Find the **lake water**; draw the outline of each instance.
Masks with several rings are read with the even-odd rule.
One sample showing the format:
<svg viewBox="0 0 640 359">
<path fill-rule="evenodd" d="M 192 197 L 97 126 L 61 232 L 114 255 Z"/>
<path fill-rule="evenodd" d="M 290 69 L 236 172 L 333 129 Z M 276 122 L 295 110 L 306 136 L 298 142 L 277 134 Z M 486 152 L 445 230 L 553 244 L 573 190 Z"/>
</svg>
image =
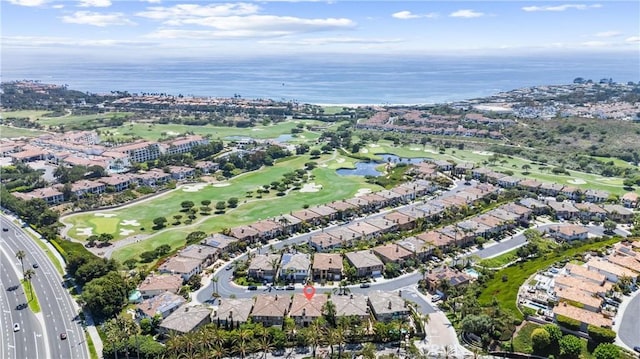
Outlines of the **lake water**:
<svg viewBox="0 0 640 359">
<path fill-rule="evenodd" d="M 388 154 L 379 154 L 383 161 L 370 161 L 368 162 L 360 161 L 355 164 L 356 168 L 354 169 L 345 169 L 345 168 L 336 170 L 337 174 L 343 176 L 374 176 L 376 177 L 382 175 L 382 173 L 375 169 L 382 164 L 387 163 L 410 163 L 412 164 L 422 162 L 428 158 L 408 158 L 400 157 L 396 155 Z"/>
</svg>

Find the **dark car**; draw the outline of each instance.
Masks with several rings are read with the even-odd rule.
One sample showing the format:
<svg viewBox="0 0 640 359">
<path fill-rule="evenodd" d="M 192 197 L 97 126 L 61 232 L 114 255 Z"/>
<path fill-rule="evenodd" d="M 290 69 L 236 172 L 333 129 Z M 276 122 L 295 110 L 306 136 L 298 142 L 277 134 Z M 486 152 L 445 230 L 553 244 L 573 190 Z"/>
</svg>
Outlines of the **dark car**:
<svg viewBox="0 0 640 359">
<path fill-rule="evenodd" d="M 8 230 L 8 228 L 4 227 L 3 226 L 2 231 L 7 232 Z"/>
<path fill-rule="evenodd" d="M 286 290 L 295 290 L 295 286 L 293 285 L 288 285 L 286 288 Z"/>
<path fill-rule="evenodd" d="M 63 340 L 67 339 L 67 334 L 65 332 L 61 332 L 63 333 L 60 333 L 60 339 Z"/>
<path fill-rule="evenodd" d="M 640 353 L 640 346 L 634 346 L 633 348 L 635 351 Z"/>
<path fill-rule="evenodd" d="M 257 286 L 253 285 L 249 286 L 246 288 L 251 291 L 254 291 L 258 289 Z"/>
<path fill-rule="evenodd" d="M 360 288 L 369 288 L 370 286 L 370 284 L 368 283 L 362 283 L 361 285 L 360 283 Z"/>
<path fill-rule="evenodd" d="M 37 268 L 40 266 L 36 263 L 33 263 L 32 266 L 33 268 Z"/>
</svg>

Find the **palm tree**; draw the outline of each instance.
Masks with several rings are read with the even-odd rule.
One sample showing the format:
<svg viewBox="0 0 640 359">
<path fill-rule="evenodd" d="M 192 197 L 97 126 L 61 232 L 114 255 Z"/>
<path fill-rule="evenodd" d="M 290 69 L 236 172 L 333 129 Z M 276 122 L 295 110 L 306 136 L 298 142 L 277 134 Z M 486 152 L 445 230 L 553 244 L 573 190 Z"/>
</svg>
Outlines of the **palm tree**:
<svg viewBox="0 0 640 359">
<path fill-rule="evenodd" d="M 214 359 L 220 359 L 224 358 L 227 353 L 227 351 L 223 346 L 216 344 L 208 351 L 208 357 Z"/>
<path fill-rule="evenodd" d="M 250 340 L 253 336 L 253 334 L 250 330 L 246 329 L 239 329 L 235 334 L 235 338 L 232 339 L 233 346 L 232 349 L 236 354 L 241 355 L 239 356 L 244 359 L 249 349 Z"/>
<path fill-rule="evenodd" d="M 24 269 L 24 265 L 23 261 L 25 257 L 26 259 L 26 252 L 22 250 L 18 250 L 15 255 L 17 259 L 19 259 L 21 263 L 23 275 L 25 273 Z"/>
<path fill-rule="evenodd" d="M 377 352 L 375 345 L 369 342 L 368 342 L 363 345 L 363 347 L 361 351 L 361 355 L 366 359 L 375 359 L 376 357 L 376 350 Z"/>
<path fill-rule="evenodd" d="M 28 269 L 28 270 L 24 272 L 24 279 L 28 281 L 29 282 L 30 296 L 30 302 L 33 298 L 33 290 L 31 282 L 32 277 L 37 273 L 32 269 Z"/>
<path fill-rule="evenodd" d="M 338 325 L 336 329 L 333 334 L 334 334 L 334 341 L 338 346 L 338 358 L 342 358 L 342 353 L 343 345 L 346 344 L 346 327 L 342 325 Z"/>
<path fill-rule="evenodd" d="M 268 335 L 265 335 L 260 337 L 258 341 L 257 346 L 260 351 L 262 351 L 262 359 L 266 359 L 267 355 L 270 351 L 274 349 L 274 347 L 273 343 L 271 339 Z"/>
<path fill-rule="evenodd" d="M 215 297 L 218 293 L 218 284 L 219 278 L 216 276 L 215 276 L 211 278 L 212 283 L 214 284 L 214 293 L 211 294 Z"/>
</svg>

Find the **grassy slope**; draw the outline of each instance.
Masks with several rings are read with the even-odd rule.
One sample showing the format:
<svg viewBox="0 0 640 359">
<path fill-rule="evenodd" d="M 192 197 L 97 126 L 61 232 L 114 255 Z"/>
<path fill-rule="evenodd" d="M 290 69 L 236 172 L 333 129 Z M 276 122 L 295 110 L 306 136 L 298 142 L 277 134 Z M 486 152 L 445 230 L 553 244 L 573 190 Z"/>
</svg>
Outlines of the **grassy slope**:
<svg viewBox="0 0 640 359">
<path fill-rule="evenodd" d="M 45 133 L 45 132 L 37 130 L 22 128 L 0 125 L 0 138 L 5 138 L 28 137 L 36 137 L 41 135 Z"/>
</svg>

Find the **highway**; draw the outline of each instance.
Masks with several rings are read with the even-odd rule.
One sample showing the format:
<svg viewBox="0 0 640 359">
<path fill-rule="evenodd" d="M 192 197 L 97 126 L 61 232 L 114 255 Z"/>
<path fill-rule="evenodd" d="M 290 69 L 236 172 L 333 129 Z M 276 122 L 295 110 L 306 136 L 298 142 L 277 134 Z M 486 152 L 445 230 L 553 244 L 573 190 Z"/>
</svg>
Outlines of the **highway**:
<svg viewBox="0 0 640 359">
<path fill-rule="evenodd" d="M 71 295 L 64 286 L 64 281 L 44 252 L 24 230 L 4 216 L 0 216 L 0 220 L 2 228 L 8 228 L 7 232 L 2 231 L 3 249 L 15 259 L 15 253 L 19 250 L 23 250 L 28 254 L 24 260 L 25 268 L 32 268 L 33 263 L 37 263 L 39 267 L 34 269 L 36 273 L 32 280 L 34 291 L 40 303 L 44 324 L 44 330 L 48 351 L 46 358 L 77 359 L 89 359 L 89 353 L 83 328 Z M 63 340 L 59 337 L 62 332 L 67 333 L 67 339 Z"/>
<path fill-rule="evenodd" d="M 27 303 L 26 293 L 19 281 L 22 277 L 20 264 L 15 256 L 10 256 L 5 249 L 6 245 L 3 239 L 0 239 L 0 264 L 0 285 L 1 289 L 0 298 L 0 358 L 7 359 L 40 358 L 47 359 L 45 344 L 41 326 L 35 314 L 27 307 L 21 307 Z M 20 325 L 20 331 L 14 331 L 14 324 Z"/>
</svg>

